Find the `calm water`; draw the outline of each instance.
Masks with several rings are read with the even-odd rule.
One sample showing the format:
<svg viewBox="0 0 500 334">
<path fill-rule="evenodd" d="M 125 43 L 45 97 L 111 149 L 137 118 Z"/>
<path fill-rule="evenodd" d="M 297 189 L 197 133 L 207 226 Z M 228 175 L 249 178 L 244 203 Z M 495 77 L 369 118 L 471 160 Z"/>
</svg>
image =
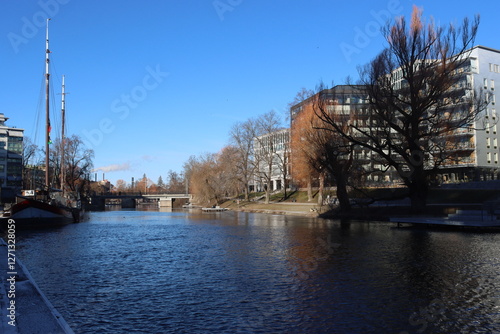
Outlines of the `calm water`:
<svg viewBox="0 0 500 334">
<path fill-rule="evenodd" d="M 396 228 L 391 224 L 361 222 L 348 224 L 320 219 L 226 212 L 214 214 L 178 212 L 132 211 L 109 211 L 90 214 L 90 221 L 47 231 L 18 232 L 18 255 L 27 266 L 38 284 L 76 333 L 405 333 L 500 333 L 500 234 L 422 230 L 418 229 Z"/>
</svg>

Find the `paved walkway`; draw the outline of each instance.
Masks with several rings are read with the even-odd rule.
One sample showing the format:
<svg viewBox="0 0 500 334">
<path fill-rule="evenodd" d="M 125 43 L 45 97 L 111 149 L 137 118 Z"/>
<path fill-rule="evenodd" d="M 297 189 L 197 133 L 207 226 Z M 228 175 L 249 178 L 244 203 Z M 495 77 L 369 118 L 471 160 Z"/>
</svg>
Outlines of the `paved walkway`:
<svg viewBox="0 0 500 334">
<path fill-rule="evenodd" d="M 11 246 L 10 253 L 8 246 L 4 240 L 0 237 L 0 333 L 9 334 L 69 334 L 74 333 L 66 322 L 39 289 L 28 271 L 15 255 L 16 255 Z"/>
</svg>

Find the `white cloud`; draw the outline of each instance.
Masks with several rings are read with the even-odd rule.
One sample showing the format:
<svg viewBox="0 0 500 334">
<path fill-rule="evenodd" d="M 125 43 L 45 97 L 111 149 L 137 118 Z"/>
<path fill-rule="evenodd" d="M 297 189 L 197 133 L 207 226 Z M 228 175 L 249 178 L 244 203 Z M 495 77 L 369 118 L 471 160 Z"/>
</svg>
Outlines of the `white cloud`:
<svg viewBox="0 0 500 334">
<path fill-rule="evenodd" d="M 120 164 L 114 164 L 106 166 L 100 167 L 94 169 L 94 172 L 99 171 L 105 172 L 122 171 L 127 171 L 131 169 L 130 167 L 130 163 L 128 162 Z"/>
</svg>

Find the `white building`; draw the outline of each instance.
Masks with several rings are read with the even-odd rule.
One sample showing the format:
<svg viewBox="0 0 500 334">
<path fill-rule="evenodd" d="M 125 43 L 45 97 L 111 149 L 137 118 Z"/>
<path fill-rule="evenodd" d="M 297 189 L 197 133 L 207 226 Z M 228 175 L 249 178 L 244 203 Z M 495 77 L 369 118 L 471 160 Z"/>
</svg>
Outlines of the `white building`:
<svg viewBox="0 0 500 334">
<path fill-rule="evenodd" d="M 474 138 L 473 142 L 475 151 L 473 163 L 476 168 L 476 179 L 484 180 L 487 179 L 496 179 L 500 178 L 499 148 L 500 134 L 498 130 L 498 125 L 497 102 L 500 98 L 498 90 L 495 86 L 495 82 L 500 84 L 500 50 L 493 49 L 481 46 L 473 47 L 470 57 L 470 81 L 476 90 L 485 89 L 490 95 L 485 97 L 489 99 L 489 104 L 474 126 Z"/>
<path fill-rule="evenodd" d="M 0 113 L 0 176 L 1 198 L 1 202 L 11 201 L 14 199 L 16 192 L 20 191 L 22 187 L 22 174 L 23 132 L 25 130 L 6 126 L 5 123 L 8 119 L 3 113 Z"/>
<path fill-rule="evenodd" d="M 290 177 L 289 168 L 290 138 L 290 129 L 282 129 L 271 133 L 260 136 L 254 139 L 254 151 L 255 175 L 254 179 L 253 190 L 258 191 L 265 191 L 268 179 L 270 180 L 270 187 L 271 191 L 275 191 L 282 190 L 288 182 Z"/>
</svg>

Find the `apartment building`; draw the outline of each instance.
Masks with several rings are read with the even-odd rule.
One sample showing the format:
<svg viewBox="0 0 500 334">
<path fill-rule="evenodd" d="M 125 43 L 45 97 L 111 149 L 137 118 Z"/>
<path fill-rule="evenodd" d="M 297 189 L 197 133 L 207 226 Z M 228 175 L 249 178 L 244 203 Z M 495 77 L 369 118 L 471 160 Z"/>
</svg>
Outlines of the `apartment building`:
<svg viewBox="0 0 500 334">
<path fill-rule="evenodd" d="M 21 190 L 22 186 L 22 170 L 23 134 L 24 130 L 13 127 L 10 127 L 4 124 L 9 119 L 2 113 L 0 113 L 0 177 L 1 199 L 2 203 L 11 201 L 15 198 L 15 194 Z"/>
<path fill-rule="evenodd" d="M 489 102 L 487 108 L 482 112 L 473 129 L 474 136 L 473 141 L 475 154 L 473 162 L 475 169 L 475 179 L 481 180 L 500 179 L 500 164 L 499 160 L 500 148 L 499 144 L 500 138 L 500 134 L 498 130 L 499 115 L 497 114 L 498 106 L 496 104 L 500 97 L 498 90 L 495 86 L 495 82 L 500 84 L 500 50 L 493 49 L 481 46 L 476 46 L 472 51 L 470 57 L 470 72 L 469 76 L 475 90 L 485 92 L 484 97 Z"/>
<path fill-rule="evenodd" d="M 463 97 L 461 102 L 450 106 L 445 111 L 458 118 L 463 109 L 471 107 L 465 102 L 471 93 L 485 99 L 488 103 L 487 107 L 482 109 L 475 120 L 452 131 L 439 140 L 446 142 L 448 158 L 440 165 L 436 177 L 439 182 L 462 182 L 474 180 L 488 180 L 500 178 L 499 151 L 500 134 L 498 130 L 498 117 L 496 104 L 499 97 L 495 84 L 500 78 L 500 51 L 482 46 L 477 46 L 470 50 L 466 59 L 456 73 L 460 78 L 452 89 Z M 354 85 L 339 85 L 321 92 L 322 97 L 326 99 L 326 107 L 329 112 L 338 115 L 344 116 L 345 122 L 354 122 L 359 129 L 377 128 L 376 120 L 370 118 L 368 99 L 368 95 L 364 86 Z M 384 161 L 371 151 L 361 147 L 354 147 L 354 157 L 359 164 L 358 168 L 372 172 L 362 181 L 367 185 L 393 185 L 401 182 L 397 172 L 394 168 L 388 168 Z M 314 103 L 317 96 L 313 96 L 292 107 L 290 117 L 292 124 L 297 114 L 308 104 Z M 396 69 L 392 75 L 395 88 L 402 88 L 404 84 L 400 70 Z M 432 168 L 433 159 L 439 159 L 438 155 L 444 153 L 430 150 L 427 157 L 428 164 L 426 168 Z"/>
</svg>

